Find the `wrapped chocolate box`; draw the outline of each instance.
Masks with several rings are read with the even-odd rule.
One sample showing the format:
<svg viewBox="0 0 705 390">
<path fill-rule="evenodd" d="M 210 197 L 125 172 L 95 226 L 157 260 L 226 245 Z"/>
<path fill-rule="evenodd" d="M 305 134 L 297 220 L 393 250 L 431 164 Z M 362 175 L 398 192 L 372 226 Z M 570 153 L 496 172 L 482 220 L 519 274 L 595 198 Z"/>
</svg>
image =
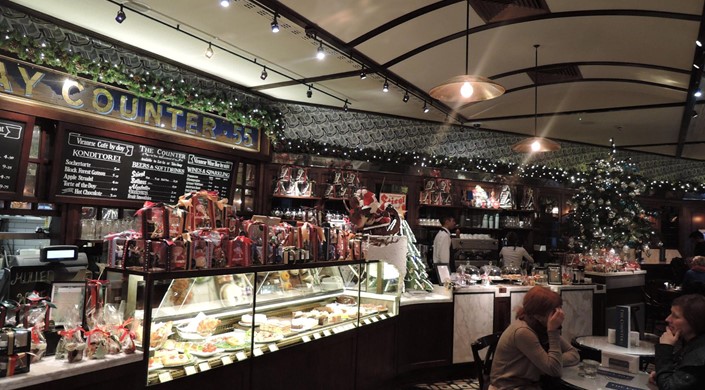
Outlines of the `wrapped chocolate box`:
<svg viewBox="0 0 705 390">
<path fill-rule="evenodd" d="M 246 267 L 252 264 L 251 256 L 252 250 L 252 241 L 248 238 L 244 236 L 239 236 L 234 239 L 228 240 L 226 243 L 226 251 L 227 267 Z"/>
<path fill-rule="evenodd" d="M 168 213 L 166 206 L 160 203 L 145 202 L 144 206 L 134 214 L 138 219 L 142 237 L 148 239 L 156 239 L 167 238 L 169 231 Z"/>
<path fill-rule="evenodd" d="M 8 327 L 0 329 L 0 356 L 6 356 L 30 351 L 30 333 L 28 329 L 18 328 L 11 328 Z"/>
<path fill-rule="evenodd" d="M 168 238 L 176 238 L 181 236 L 184 232 L 187 215 L 187 211 L 177 207 L 167 206 L 165 207 L 168 223 Z"/>
<path fill-rule="evenodd" d="M 27 373 L 30 371 L 30 364 L 31 360 L 28 353 L 20 353 L 7 356 L 0 356 L 0 377 L 8 377 L 13 376 L 18 374 Z"/>
<path fill-rule="evenodd" d="M 212 256 L 213 242 L 208 235 L 200 232 L 194 232 L 191 234 L 190 255 L 189 269 L 205 269 L 212 268 Z"/>
<path fill-rule="evenodd" d="M 167 270 L 171 271 L 184 270 L 188 269 L 188 257 L 190 253 L 189 246 L 190 243 L 181 237 L 173 240 L 167 240 Z"/>
</svg>

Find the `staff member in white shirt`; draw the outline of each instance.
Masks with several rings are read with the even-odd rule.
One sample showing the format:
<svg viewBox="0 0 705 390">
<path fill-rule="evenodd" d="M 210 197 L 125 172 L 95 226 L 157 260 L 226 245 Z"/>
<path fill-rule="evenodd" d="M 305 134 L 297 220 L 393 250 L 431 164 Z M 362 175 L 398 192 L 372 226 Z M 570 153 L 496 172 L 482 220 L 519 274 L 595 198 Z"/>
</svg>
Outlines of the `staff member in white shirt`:
<svg viewBox="0 0 705 390">
<path fill-rule="evenodd" d="M 511 265 L 518 268 L 520 268 L 525 258 L 528 262 L 525 267 L 530 269 L 534 262 L 534 260 L 524 248 L 520 246 L 517 246 L 518 240 L 517 234 L 513 232 L 509 232 L 506 236 L 506 240 L 507 244 L 499 251 L 499 257 L 504 266 L 508 266 Z"/>
<path fill-rule="evenodd" d="M 433 264 L 450 264 L 451 237 L 450 230 L 456 227 L 456 222 L 454 217 L 450 216 L 444 216 L 438 219 L 442 226 L 441 228 L 435 237 L 433 247 Z"/>
</svg>

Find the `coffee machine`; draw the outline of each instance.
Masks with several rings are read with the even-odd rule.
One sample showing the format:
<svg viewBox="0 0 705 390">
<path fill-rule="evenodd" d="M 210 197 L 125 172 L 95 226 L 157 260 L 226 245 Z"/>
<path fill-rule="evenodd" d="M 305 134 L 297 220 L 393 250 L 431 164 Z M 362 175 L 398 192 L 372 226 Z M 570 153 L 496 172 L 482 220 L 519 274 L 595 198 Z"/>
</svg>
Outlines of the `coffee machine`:
<svg viewBox="0 0 705 390">
<path fill-rule="evenodd" d="M 451 238 L 451 245 L 452 250 L 451 259 L 453 269 L 459 265 L 464 264 L 469 264 L 478 267 L 487 265 L 489 261 L 495 262 L 498 258 L 498 240 L 494 238 Z"/>
</svg>

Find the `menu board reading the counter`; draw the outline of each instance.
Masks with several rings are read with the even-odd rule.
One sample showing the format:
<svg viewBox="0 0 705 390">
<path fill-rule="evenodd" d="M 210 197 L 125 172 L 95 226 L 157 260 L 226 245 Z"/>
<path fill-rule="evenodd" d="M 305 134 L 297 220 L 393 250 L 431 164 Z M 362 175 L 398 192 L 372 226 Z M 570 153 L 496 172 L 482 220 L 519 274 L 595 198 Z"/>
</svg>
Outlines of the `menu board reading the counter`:
<svg viewBox="0 0 705 390">
<path fill-rule="evenodd" d="M 229 191 L 233 166 L 232 162 L 205 157 L 193 154 L 81 134 L 74 132 L 67 132 L 64 145 L 63 160 L 58 196 L 92 197 L 175 203 L 181 195 L 188 192 L 202 190 L 217 191 L 220 196 L 227 197 Z"/>
<path fill-rule="evenodd" d="M 22 151 L 23 137 L 25 132 L 23 123 L 0 120 L 0 157 L 2 157 L 0 165 L 0 191 L 16 192 L 16 185 L 18 173 L 20 156 Z"/>
</svg>

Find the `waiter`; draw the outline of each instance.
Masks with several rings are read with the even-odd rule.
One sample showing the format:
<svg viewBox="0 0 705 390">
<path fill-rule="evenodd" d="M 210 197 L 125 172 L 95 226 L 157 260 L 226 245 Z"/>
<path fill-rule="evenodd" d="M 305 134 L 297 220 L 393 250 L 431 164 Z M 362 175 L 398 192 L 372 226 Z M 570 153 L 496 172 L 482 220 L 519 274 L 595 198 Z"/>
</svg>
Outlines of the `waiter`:
<svg viewBox="0 0 705 390">
<path fill-rule="evenodd" d="M 450 264 L 451 236 L 450 230 L 455 228 L 456 224 L 454 217 L 450 216 L 444 216 L 438 219 L 441 224 L 441 228 L 435 237 L 433 247 L 433 264 Z"/>
</svg>

